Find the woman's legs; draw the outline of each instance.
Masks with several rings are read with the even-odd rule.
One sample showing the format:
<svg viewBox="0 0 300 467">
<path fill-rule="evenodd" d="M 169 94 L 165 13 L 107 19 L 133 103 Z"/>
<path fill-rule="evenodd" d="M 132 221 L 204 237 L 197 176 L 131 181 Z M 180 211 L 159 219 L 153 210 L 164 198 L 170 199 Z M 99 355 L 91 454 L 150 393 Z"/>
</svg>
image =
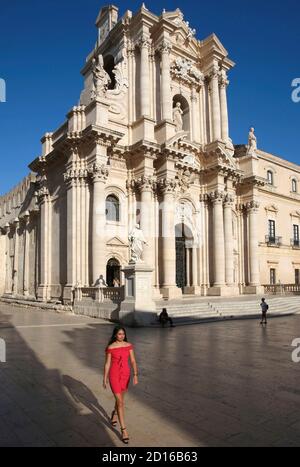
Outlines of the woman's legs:
<svg viewBox="0 0 300 467">
<path fill-rule="evenodd" d="M 122 428 L 126 427 L 125 423 L 124 412 L 124 394 L 122 393 L 118 394 L 115 394 L 117 411 L 120 424 L 121 429 Z M 127 438 L 128 436 L 127 430 L 123 430 L 125 431 L 122 431 L 122 436 L 123 438 Z"/>
</svg>

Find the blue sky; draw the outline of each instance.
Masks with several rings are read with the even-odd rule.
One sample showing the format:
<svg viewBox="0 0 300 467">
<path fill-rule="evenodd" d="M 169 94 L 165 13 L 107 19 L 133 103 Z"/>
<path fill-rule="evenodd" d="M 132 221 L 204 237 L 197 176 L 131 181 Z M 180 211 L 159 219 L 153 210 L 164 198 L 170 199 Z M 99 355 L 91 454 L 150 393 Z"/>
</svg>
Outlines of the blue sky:
<svg viewBox="0 0 300 467">
<path fill-rule="evenodd" d="M 27 165 L 41 153 L 40 139 L 45 132 L 54 130 L 62 123 L 68 110 L 77 103 L 82 87 L 81 67 L 96 41 L 96 29 L 94 25 L 98 12 L 105 3 L 98 0 L 2 0 L 0 7 L 0 78 L 5 79 L 7 87 L 7 103 L 0 103 L 0 155 L 1 159 L 0 194 L 4 194 L 29 172 Z M 178 7 L 185 13 L 185 18 L 197 32 L 197 38 L 202 39 L 215 32 L 229 52 L 230 58 L 236 62 L 236 67 L 230 72 L 228 98 L 231 136 L 235 144 L 246 143 L 249 126 L 255 125 L 259 148 L 300 164 L 299 138 L 300 106 L 292 101 L 292 80 L 300 77 L 300 29 L 299 25 L 300 11 L 300 2 L 296 0 L 277 1 L 269 0 L 248 2 L 242 0 L 212 1 L 177 1 L 147 1 L 146 6 L 158 15 L 164 9 L 173 10 Z M 128 1 L 115 1 L 122 15 L 127 8 L 135 12 L 142 2 Z"/>
</svg>

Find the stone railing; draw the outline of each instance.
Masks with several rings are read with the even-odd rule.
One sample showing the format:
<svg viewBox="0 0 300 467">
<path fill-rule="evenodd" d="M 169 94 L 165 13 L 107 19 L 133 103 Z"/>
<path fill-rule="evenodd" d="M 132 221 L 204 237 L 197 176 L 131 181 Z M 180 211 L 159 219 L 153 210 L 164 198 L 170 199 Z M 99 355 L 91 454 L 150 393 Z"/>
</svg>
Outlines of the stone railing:
<svg viewBox="0 0 300 467">
<path fill-rule="evenodd" d="M 100 303 L 109 302 L 120 302 L 124 300 L 124 287 L 75 287 L 75 300 L 80 301 L 85 300 L 83 299 L 89 298 L 95 301 Z"/>
<path fill-rule="evenodd" d="M 265 294 L 280 295 L 284 295 L 289 294 L 291 295 L 295 294 L 300 294 L 300 284 L 266 284 L 268 285 L 263 285 Z"/>
</svg>

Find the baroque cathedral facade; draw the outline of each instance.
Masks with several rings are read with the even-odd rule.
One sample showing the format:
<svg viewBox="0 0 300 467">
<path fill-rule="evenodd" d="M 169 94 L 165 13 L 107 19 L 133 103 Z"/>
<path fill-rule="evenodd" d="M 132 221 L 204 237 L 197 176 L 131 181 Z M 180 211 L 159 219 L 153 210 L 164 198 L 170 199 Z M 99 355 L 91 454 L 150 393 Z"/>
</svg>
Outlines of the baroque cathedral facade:
<svg viewBox="0 0 300 467">
<path fill-rule="evenodd" d="M 76 289 L 88 292 L 100 281 L 109 287 L 123 288 L 124 282 L 123 268 L 130 263 L 130 234 L 137 224 L 145 237 L 141 261 L 151 272 L 151 283 L 144 291 L 154 299 L 180 299 L 183 295 L 204 296 L 228 296 L 259 293 L 269 284 L 298 284 L 300 263 L 299 242 L 300 208 L 298 189 L 300 178 L 300 167 L 257 148 L 254 130 L 250 130 L 248 142 L 244 145 L 234 145 L 229 134 L 227 98 L 228 75 L 234 64 L 215 33 L 200 41 L 179 9 L 156 16 L 143 5 L 135 15 L 129 10 L 119 19 L 118 7 L 110 6 L 102 8 L 96 20 L 98 34 L 97 43 L 88 57 L 82 70 L 84 84 L 78 104 L 69 111 L 66 119 L 60 127 L 42 138 L 42 154 L 29 164 L 31 173 L 16 187 L 0 199 L 0 295 L 22 297 L 46 301 L 59 301 L 65 304 L 72 303 Z"/>
</svg>

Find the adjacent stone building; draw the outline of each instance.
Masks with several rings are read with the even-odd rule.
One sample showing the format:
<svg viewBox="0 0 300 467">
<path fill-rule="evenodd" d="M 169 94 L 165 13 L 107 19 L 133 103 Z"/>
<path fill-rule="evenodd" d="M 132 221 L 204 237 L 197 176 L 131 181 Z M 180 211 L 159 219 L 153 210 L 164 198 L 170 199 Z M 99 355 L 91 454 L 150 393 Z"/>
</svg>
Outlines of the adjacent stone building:
<svg viewBox="0 0 300 467">
<path fill-rule="evenodd" d="M 143 5 L 134 16 L 129 10 L 119 19 L 118 8 L 111 6 L 102 8 L 97 19 L 98 39 L 82 70 L 84 85 L 78 104 L 71 109 L 62 125 L 42 138 L 42 154 L 29 165 L 32 173 L 8 194 L 0 198 L 0 294 L 29 297 L 44 301 L 61 301 L 67 304 L 73 301 L 75 290 L 92 295 L 100 276 L 110 287 L 124 284 L 123 268 L 130 262 L 128 236 L 138 223 L 147 241 L 143 250 L 143 263 L 151 272 L 151 285 L 144 290 L 153 299 L 180 299 L 182 294 L 227 296 L 262 292 L 264 286 L 274 283 L 298 284 L 300 267 L 299 236 L 300 208 L 300 167 L 257 148 L 254 130 L 250 130 L 248 144 L 234 146 L 229 134 L 226 90 L 229 83 L 227 75 L 234 65 L 216 34 L 200 41 L 180 10 L 154 15 Z"/>
</svg>

